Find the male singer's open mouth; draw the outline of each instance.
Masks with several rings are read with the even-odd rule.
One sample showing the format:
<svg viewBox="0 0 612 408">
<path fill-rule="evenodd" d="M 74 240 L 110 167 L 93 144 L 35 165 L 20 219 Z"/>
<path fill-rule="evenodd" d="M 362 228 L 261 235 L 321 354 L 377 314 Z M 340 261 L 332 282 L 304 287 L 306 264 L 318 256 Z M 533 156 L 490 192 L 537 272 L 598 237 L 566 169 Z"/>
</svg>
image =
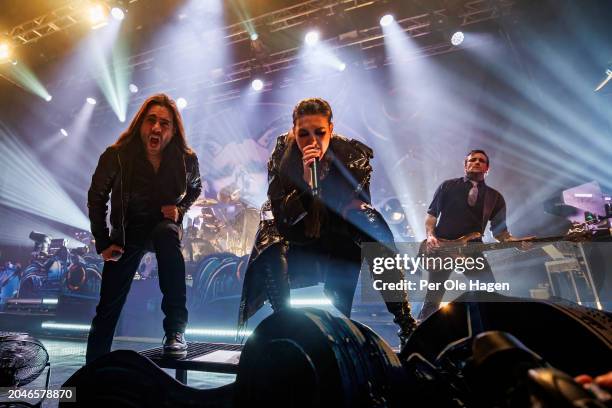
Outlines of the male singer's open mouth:
<svg viewBox="0 0 612 408">
<path fill-rule="evenodd" d="M 151 148 L 155 148 L 159 147 L 160 141 L 161 143 L 161 139 L 160 137 L 155 135 L 151 135 L 149 139 L 149 145 Z"/>
</svg>

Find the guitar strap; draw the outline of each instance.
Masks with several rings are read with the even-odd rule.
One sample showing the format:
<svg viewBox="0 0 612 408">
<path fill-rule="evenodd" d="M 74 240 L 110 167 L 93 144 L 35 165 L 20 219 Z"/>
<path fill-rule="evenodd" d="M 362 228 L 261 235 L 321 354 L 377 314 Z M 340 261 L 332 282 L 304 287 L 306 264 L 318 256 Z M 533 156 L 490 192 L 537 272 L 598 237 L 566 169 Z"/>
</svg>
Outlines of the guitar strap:
<svg viewBox="0 0 612 408">
<path fill-rule="evenodd" d="M 493 210 L 497 202 L 498 198 L 498 194 L 492 189 L 485 185 L 485 193 L 484 202 L 482 223 L 481 232 L 483 236 L 488 222 L 491 216 Z"/>
</svg>

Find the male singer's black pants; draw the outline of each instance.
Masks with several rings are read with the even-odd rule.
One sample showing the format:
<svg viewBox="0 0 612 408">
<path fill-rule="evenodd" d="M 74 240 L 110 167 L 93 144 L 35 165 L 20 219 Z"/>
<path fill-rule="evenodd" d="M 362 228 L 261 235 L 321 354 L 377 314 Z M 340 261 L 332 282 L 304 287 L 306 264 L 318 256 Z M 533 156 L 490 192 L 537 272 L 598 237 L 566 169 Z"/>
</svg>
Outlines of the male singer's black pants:
<svg viewBox="0 0 612 408">
<path fill-rule="evenodd" d="M 99 304 L 96 309 L 96 315 L 93 320 L 89 334 L 85 362 L 89 362 L 106 353 L 110 352 L 112 341 L 121 310 L 126 300 L 133 278 L 141 260 L 145 253 L 150 250 L 156 253 L 158 265 L 159 284 L 163 295 L 161 307 L 165 315 L 163 326 L 165 332 L 184 332 L 187 323 L 188 313 L 186 307 L 185 264 L 181 249 L 180 239 L 182 231 L 179 225 L 169 220 L 164 220 L 154 225 L 134 231 L 128 230 L 126 234 L 126 244 L 123 255 L 117 262 L 105 262 L 103 270 Z"/>
</svg>

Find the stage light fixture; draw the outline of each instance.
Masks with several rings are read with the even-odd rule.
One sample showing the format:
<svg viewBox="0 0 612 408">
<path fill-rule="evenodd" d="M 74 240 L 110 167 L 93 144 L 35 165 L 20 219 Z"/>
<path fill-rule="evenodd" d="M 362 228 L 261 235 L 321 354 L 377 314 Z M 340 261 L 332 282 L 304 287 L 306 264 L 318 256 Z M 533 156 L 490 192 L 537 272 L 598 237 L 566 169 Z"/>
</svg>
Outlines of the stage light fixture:
<svg viewBox="0 0 612 408">
<path fill-rule="evenodd" d="M 45 101 L 49 102 L 51 101 L 53 97 L 50 95 L 48 95 L 44 97 Z"/>
<path fill-rule="evenodd" d="M 256 91 L 260 91 L 263 89 L 264 85 L 263 81 L 260 79 L 254 79 L 251 84 L 252 88 Z"/>
<path fill-rule="evenodd" d="M 384 203 L 381 208 L 382 215 L 386 219 L 389 224 L 393 225 L 397 225 L 402 223 L 406 219 L 406 215 L 401 203 L 398 198 L 391 198 Z"/>
<path fill-rule="evenodd" d="M 462 44 L 464 40 L 465 36 L 463 32 L 461 31 L 457 31 L 453 33 L 451 37 L 451 44 L 454 46 L 458 46 Z"/>
<path fill-rule="evenodd" d="M 256 33 L 252 33 L 250 36 L 251 41 L 257 41 L 259 39 L 259 35 Z"/>
<path fill-rule="evenodd" d="M 188 104 L 186 99 L 182 97 L 180 97 L 176 100 L 177 107 L 181 110 L 185 108 Z"/>
<path fill-rule="evenodd" d="M 67 137 L 68 136 L 68 132 L 63 128 L 62 129 L 61 127 L 60 132 L 64 137 Z"/>
<path fill-rule="evenodd" d="M 342 72 L 346 70 L 347 66 L 344 62 L 341 62 L 338 66 L 338 70 Z"/>
<path fill-rule="evenodd" d="M 129 91 L 132 93 L 137 93 L 139 89 L 138 89 L 137 85 L 136 85 L 132 83 L 128 86 Z"/>
<path fill-rule="evenodd" d="M 394 16 L 390 14 L 385 14 L 387 15 L 382 16 L 380 20 L 380 24 L 382 27 L 386 27 L 393 23 L 394 19 Z"/>
<path fill-rule="evenodd" d="M 317 44 L 320 38 L 320 36 L 319 32 L 315 31 L 309 31 L 305 36 L 305 41 L 306 45 L 311 46 L 313 46 Z"/>
<path fill-rule="evenodd" d="M 394 222 L 399 222 L 403 221 L 404 217 L 404 213 L 402 212 L 393 212 L 391 215 L 391 220 Z"/>
<path fill-rule="evenodd" d="M 117 7 L 113 7 L 111 10 L 111 14 L 114 19 L 118 21 L 120 21 L 124 19 L 125 15 L 124 11 L 121 8 Z"/>
<path fill-rule="evenodd" d="M 90 329 L 90 325 L 82 324 L 63 323 L 49 322 L 42 322 L 41 327 L 42 329 L 53 330 L 73 331 L 88 332 Z"/>
<path fill-rule="evenodd" d="M 238 335 L 246 337 L 252 335 L 252 330 L 246 330 L 238 332 L 237 330 L 225 328 L 188 328 L 184 331 L 186 335 L 199 336 L 222 337 L 234 337 Z M 79 324 L 55 322 L 42 322 L 41 329 L 62 331 L 87 332 L 90 330 L 91 326 L 86 324 Z M 50 302 L 49 302 L 46 304 L 55 304 Z"/>
<path fill-rule="evenodd" d="M 85 100 L 91 105 L 95 105 L 97 102 L 95 98 L 89 97 Z"/>
</svg>

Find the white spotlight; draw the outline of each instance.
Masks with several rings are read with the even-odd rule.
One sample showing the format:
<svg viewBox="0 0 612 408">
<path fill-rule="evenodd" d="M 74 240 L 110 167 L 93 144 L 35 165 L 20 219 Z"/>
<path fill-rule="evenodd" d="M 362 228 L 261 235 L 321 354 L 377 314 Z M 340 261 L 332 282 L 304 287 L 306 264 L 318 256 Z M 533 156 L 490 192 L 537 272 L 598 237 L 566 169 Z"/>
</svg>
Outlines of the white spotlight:
<svg viewBox="0 0 612 408">
<path fill-rule="evenodd" d="M 95 105 L 97 103 L 96 99 L 92 98 L 93 97 L 88 97 L 86 100 L 88 104 Z"/>
<path fill-rule="evenodd" d="M 346 70 L 347 66 L 345 63 L 341 62 L 338 66 L 338 70 L 341 71 L 341 72 Z"/>
<path fill-rule="evenodd" d="M 120 21 L 124 19 L 125 15 L 124 11 L 120 8 L 116 7 L 113 7 L 111 10 L 111 14 L 114 19 Z"/>
<path fill-rule="evenodd" d="M 138 88 L 135 84 L 131 83 L 128 88 L 131 93 L 136 93 L 138 92 Z"/>
<path fill-rule="evenodd" d="M 394 19 L 394 16 L 390 14 L 387 14 L 380 18 L 380 25 L 384 27 L 386 27 L 393 23 Z"/>
<path fill-rule="evenodd" d="M 11 56 L 11 47 L 9 43 L 7 42 L 4 42 L 0 43 L 0 61 L 8 60 Z"/>
<path fill-rule="evenodd" d="M 187 105 L 188 104 L 186 99 L 182 97 L 179 97 L 176 101 L 177 107 L 180 109 L 184 109 Z"/>
<path fill-rule="evenodd" d="M 67 137 L 68 136 L 68 132 L 63 128 L 62 129 L 61 127 L 60 132 L 64 137 Z"/>
<path fill-rule="evenodd" d="M 9 42 L 7 41 L 4 41 L 0 42 L 0 63 L 11 61 L 12 63 L 11 57 L 13 54 L 13 48 Z M 15 65 L 15 63 L 12 64 Z"/>
<path fill-rule="evenodd" d="M 309 46 L 313 46 L 318 43 L 320 35 L 317 31 L 311 31 L 306 34 L 305 39 L 305 43 Z"/>
<path fill-rule="evenodd" d="M 52 100 L 52 96 L 51 95 L 47 95 L 44 99 L 48 102 Z"/>
<path fill-rule="evenodd" d="M 258 39 L 259 37 L 257 33 L 253 33 L 250 35 L 250 39 L 253 41 L 259 40 Z"/>
<path fill-rule="evenodd" d="M 263 81 L 260 79 L 254 79 L 251 84 L 252 88 L 256 91 L 259 91 L 263 89 L 264 85 Z"/>
<path fill-rule="evenodd" d="M 457 46 L 463 43 L 465 37 L 463 32 L 459 31 L 456 31 L 451 37 L 451 43 L 453 46 Z"/>
</svg>

